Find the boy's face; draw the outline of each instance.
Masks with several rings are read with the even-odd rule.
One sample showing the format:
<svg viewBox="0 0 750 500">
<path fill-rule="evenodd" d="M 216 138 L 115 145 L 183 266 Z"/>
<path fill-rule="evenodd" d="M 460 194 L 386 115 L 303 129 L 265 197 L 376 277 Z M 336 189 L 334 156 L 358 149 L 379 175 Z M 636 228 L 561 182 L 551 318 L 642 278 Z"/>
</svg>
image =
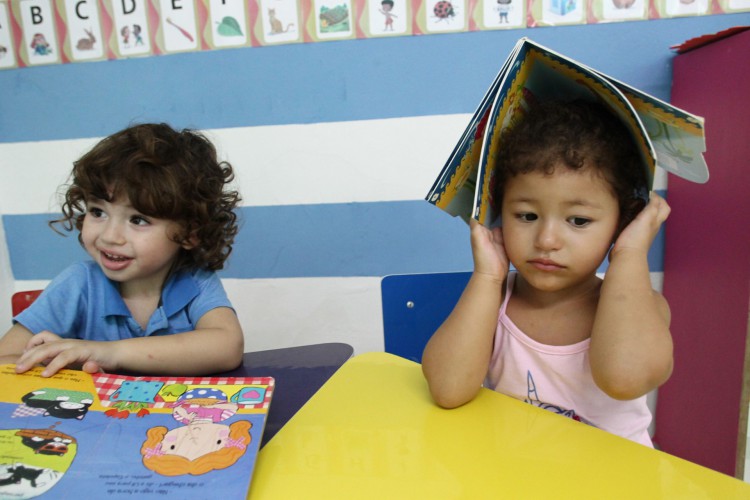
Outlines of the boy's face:
<svg viewBox="0 0 750 500">
<path fill-rule="evenodd" d="M 124 295 L 129 291 L 160 291 L 170 269 L 182 246 L 170 239 L 179 227 L 175 222 L 143 215 L 131 206 L 128 199 L 120 197 L 110 202 L 97 199 L 89 200 L 81 231 L 81 239 L 87 251 L 99 265 L 107 277 L 120 283 L 120 292 Z"/>
<path fill-rule="evenodd" d="M 536 289 L 544 291 L 557 291 L 585 283 L 593 277 L 613 242 L 619 219 L 619 203 L 608 184 L 603 178 L 587 169 L 575 171 L 562 167 L 557 167 L 551 176 L 536 172 L 518 175 L 507 180 L 502 205 L 503 240 L 508 258 L 524 279 Z"/>
</svg>

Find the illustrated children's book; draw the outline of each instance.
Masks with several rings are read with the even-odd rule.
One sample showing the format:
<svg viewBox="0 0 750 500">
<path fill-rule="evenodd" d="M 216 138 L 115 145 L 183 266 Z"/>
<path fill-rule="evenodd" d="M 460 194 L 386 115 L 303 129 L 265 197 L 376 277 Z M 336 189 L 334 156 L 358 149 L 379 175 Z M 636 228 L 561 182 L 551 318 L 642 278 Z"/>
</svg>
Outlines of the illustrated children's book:
<svg viewBox="0 0 750 500">
<path fill-rule="evenodd" d="M 492 206 L 490 189 L 496 155 L 502 146 L 503 134 L 522 119 L 526 111 L 538 100 L 554 99 L 569 100 L 580 98 L 599 101 L 605 104 L 626 124 L 639 148 L 652 185 L 656 165 L 674 174 L 694 182 L 703 183 L 708 180 L 708 170 L 703 157 L 705 146 L 703 119 L 679 109 L 523 37 L 516 45 L 480 103 L 459 141 L 426 197 L 428 201 L 454 216 L 459 216 L 467 221 L 472 218 L 487 226 L 492 226 L 498 216 Z"/>
<path fill-rule="evenodd" d="M 0 499 L 52 498 L 56 499 L 147 498 L 246 498 L 274 388 L 274 378 L 200 377 L 132 377 L 108 374 L 91 374 L 66 369 L 49 378 L 41 378 L 41 367 L 20 375 L 15 373 L 13 365 L 0 365 Z"/>
</svg>

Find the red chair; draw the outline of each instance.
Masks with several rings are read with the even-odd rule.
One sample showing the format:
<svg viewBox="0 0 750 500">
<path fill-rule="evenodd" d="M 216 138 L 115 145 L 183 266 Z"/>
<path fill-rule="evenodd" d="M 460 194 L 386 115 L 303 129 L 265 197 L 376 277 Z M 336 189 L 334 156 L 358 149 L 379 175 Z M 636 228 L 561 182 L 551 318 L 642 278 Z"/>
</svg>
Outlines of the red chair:
<svg viewBox="0 0 750 500">
<path fill-rule="evenodd" d="M 42 292 L 42 290 L 33 290 L 29 291 L 24 291 L 13 294 L 12 299 L 12 312 L 13 318 L 29 306 Z"/>
</svg>

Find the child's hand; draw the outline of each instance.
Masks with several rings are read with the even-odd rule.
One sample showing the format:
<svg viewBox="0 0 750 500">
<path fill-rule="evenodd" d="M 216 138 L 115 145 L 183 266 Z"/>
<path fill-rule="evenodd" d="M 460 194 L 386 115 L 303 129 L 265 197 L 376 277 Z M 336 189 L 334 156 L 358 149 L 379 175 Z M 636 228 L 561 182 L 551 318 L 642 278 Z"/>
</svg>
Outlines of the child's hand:
<svg viewBox="0 0 750 500">
<path fill-rule="evenodd" d="M 620 252 L 630 250 L 636 250 L 642 252 L 647 253 L 662 224 L 667 218 L 671 209 L 665 200 L 660 196 L 652 191 L 650 201 L 646 206 L 626 228 L 621 233 L 617 239 L 610 255 L 610 259 Z"/>
<path fill-rule="evenodd" d="M 472 250 L 474 262 L 474 272 L 485 275 L 502 282 L 507 274 L 509 269 L 509 262 L 505 250 L 503 240 L 502 228 L 498 227 L 491 229 L 487 228 L 472 218 L 470 221 L 471 239 Z"/>
<path fill-rule="evenodd" d="M 110 369 L 114 368 L 111 349 L 102 342 L 89 341 L 74 339 L 64 339 L 53 333 L 45 331 L 31 337 L 23 354 L 16 363 L 16 373 L 22 373 L 39 364 L 47 365 L 41 374 L 44 378 L 51 376 L 66 367 L 79 367 L 88 373 L 95 373 L 100 371 L 104 368 Z"/>
</svg>

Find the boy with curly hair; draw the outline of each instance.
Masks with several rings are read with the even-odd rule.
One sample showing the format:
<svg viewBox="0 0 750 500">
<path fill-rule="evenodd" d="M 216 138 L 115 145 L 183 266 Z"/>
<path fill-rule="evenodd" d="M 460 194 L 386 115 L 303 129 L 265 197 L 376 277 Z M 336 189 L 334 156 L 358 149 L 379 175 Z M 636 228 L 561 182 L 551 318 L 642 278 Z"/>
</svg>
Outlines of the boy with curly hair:
<svg viewBox="0 0 750 500">
<path fill-rule="evenodd" d="M 235 177 L 230 163 L 218 161 L 215 147 L 204 135 L 192 130 L 177 131 L 165 124 L 139 124 L 106 137 L 74 164 L 62 207 L 62 218 L 51 222 L 67 231 L 79 230 L 79 241 L 93 260 L 75 263 L 58 275 L 31 306 L 15 317 L 13 326 L 0 340 L 0 362 L 15 363 L 19 374 L 40 363 L 46 365 L 42 375 L 48 377 L 65 367 L 80 368 L 87 372 L 122 370 L 141 373 L 197 375 L 234 369 L 241 361 L 244 343 L 241 326 L 216 273 L 229 256 L 238 229 L 235 209 L 240 199 L 239 193 L 226 187 Z"/>
</svg>

